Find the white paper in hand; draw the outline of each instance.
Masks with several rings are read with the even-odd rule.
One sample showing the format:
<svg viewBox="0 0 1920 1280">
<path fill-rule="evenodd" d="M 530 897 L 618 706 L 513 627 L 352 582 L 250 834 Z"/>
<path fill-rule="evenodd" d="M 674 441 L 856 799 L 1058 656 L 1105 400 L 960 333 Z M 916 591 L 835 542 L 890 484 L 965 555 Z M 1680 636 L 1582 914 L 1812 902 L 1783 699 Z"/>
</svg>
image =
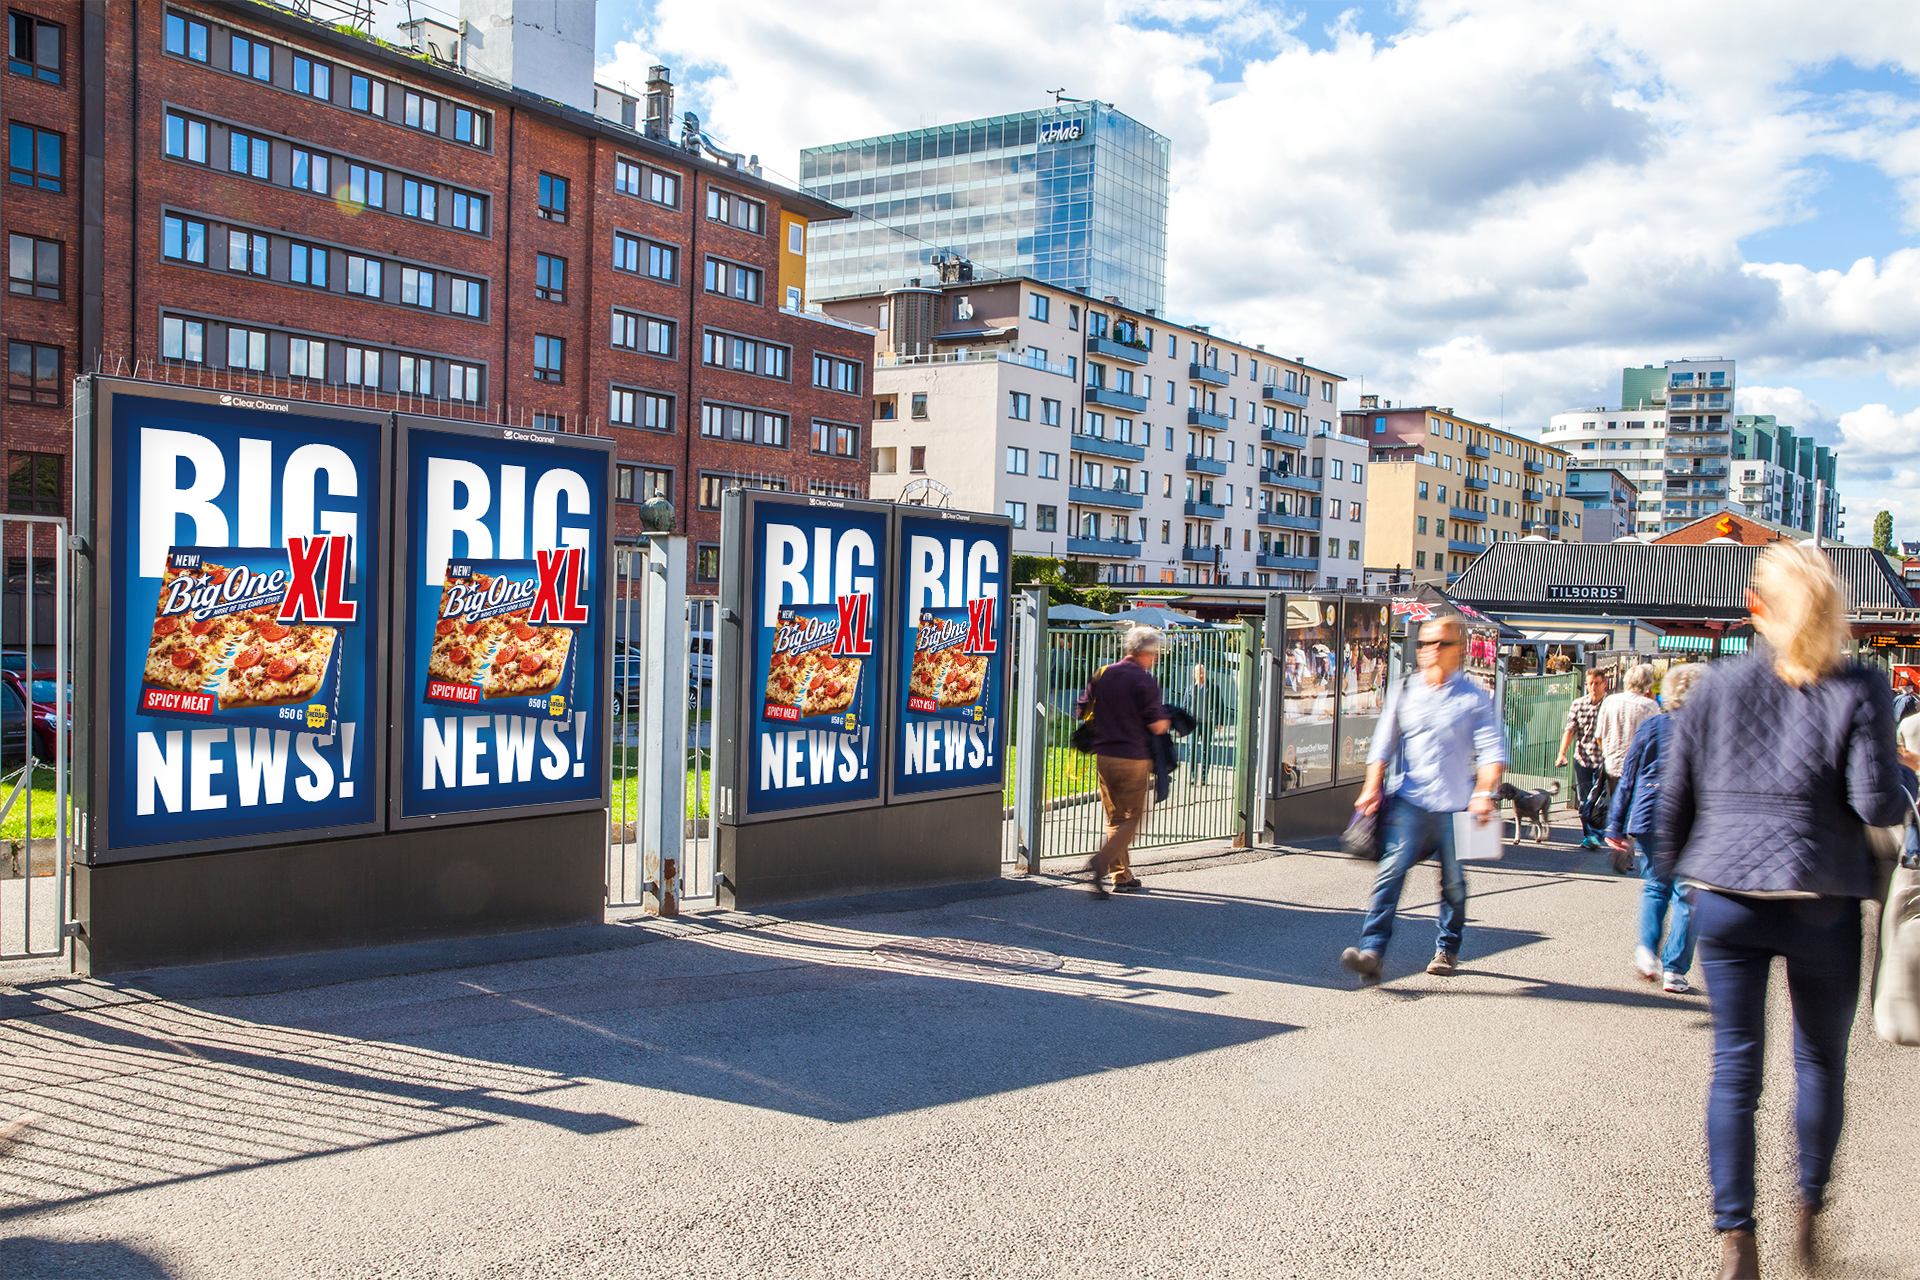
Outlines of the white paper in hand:
<svg viewBox="0 0 1920 1280">
<path fill-rule="evenodd" d="M 1472 813 L 1461 812 L 1453 815 L 1456 858 L 1460 861 L 1492 861 L 1503 857 L 1503 825 L 1497 814 L 1484 823 L 1479 822 Z"/>
</svg>

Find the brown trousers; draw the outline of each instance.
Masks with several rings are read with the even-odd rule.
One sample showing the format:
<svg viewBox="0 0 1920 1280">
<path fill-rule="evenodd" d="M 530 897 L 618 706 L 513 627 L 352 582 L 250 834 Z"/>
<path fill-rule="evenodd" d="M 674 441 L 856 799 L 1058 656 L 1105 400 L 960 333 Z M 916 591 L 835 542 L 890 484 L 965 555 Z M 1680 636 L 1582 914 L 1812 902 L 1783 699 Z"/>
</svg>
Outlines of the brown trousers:
<svg viewBox="0 0 1920 1280">
<path fill-rule="evenodd" d="M 1099 755 L 1096 761 L 1100 795 L 1106 818 L 1106 840 L 1094 857 L 1092 865 L 1096 875 L 1111 873 L 1117 883 L 1131 878 L 1129 847 L 1146 810 L 1153 779 L 1152 762 Z"/>
</svg>

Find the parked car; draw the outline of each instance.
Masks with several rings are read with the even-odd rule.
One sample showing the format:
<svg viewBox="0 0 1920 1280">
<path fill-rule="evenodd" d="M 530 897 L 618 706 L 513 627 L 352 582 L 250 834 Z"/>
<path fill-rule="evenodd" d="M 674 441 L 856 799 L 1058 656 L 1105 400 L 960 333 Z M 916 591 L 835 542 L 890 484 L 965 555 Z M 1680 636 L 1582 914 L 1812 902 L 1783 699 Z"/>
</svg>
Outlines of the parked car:
<svg viewBox="0 0 1920 1280">
<path fill-rule="evenodd" d="M 58 687 L 52 679 L 35 679 L 29 684 L 17 670 L 0 668 L 0 686 L 5 688 L 7 695 L 0 717 L 4 719 L 5 751 L 9 758 L 18 758 L 24 745 L 23 708 L 31 707 L 30 717 L 33 728 L 34 754 L 41 761 L 50 762 L 57 759 L 54 698 Z"/>
</svg>

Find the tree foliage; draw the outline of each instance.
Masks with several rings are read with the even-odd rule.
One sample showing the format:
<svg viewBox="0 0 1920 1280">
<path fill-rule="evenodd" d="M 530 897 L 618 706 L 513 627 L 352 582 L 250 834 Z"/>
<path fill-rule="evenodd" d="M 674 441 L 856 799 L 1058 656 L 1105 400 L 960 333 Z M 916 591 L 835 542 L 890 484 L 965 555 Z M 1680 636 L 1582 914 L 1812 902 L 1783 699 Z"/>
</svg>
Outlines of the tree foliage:
<svg viewBox="0 0 1920 1280">
<path fill-rule="evenodd" d="M 1062 561 L 1054 558 L 1029 555 L 1014 555 L 1012 567 L 1014 581 L 1023 584 L 1044 584 L 1048 586 L 1050 602 L 1056 604 L 1074 604 L 1108 613 L 1124 610 L 1128 602 L 1127 592 L 1117 587 L 1100 585 L 1097 580 L 1098 566 L 1087 562 Z"/>
<path fill-rule="evenodd" d="M 1872 545 L 1875 549 L 1891 554 L 1894 550 L 1891 512 L 1882 509 L 1875 517 L 1873 526 Z"/>
</svg>

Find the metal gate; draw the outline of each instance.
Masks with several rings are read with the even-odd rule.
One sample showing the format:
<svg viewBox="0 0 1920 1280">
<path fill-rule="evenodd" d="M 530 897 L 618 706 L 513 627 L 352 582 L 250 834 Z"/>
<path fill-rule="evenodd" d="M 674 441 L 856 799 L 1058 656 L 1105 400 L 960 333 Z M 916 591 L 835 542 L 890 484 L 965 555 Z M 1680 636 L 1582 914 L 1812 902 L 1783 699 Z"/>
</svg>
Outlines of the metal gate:
<svg viewBox="0 0 1920 1280">
<path fill-rule="evenodd" d="M 1077 697 L 1100 667 L 1119 659 L 1123 629 L 1105 625 L 1089 628 L 1048 626 L 1040 617 L 1033 595 L 1025 594 L 1015 607 L 1015 714 L 1010 717 L 1008 827 L 1003 859 L 1037 869 L 1039 858 L 1088 857 L 1106 838 L 1094 757 L 1077 752 L 1070 743 Z M 1167 798 L 1152 805 L 1133 844 L 1137 848 L 1243 837 L 1252 808 L 1254 729 L 1259 686 L 1257 624 L 1235 623 L 1170 630 L 1155 671 L 1168 705 L 1179 704 L 1195 717 L 1197 731 L 1179 743 L 1180 763 Z"/>
<path fill-rule="evenodd" d="M 69 640 L 71 617 L 70 551 L 66 519 L 50 516 L 0 515 L 0 547 L 5 547 L 4 590 L 0 592 L 0 848 L 0 960 L 63 954 L 67 934 L 69 845 L 73 818 L 68 787 L 70 708 Z"/>
</svg>

